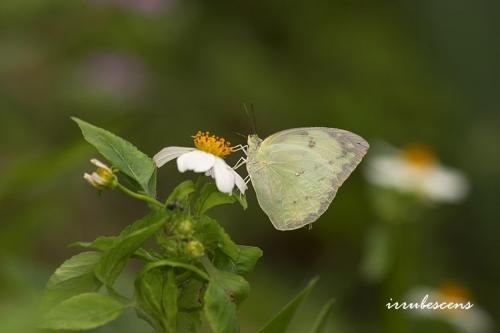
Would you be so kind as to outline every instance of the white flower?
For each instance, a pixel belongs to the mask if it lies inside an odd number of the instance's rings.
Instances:
[[[446,167],[439,163],[431,152],[425,146],[415,145],[402,150],[398,150],[392,147],[386,150],[386,152],[373,156],[368,161],[366,171],[367,180],[378,186],[396,189],[402,192],[415,194],[436,202],[456,202],[462,200],[467,194],[469,188],[467,179],[460,171]]]
[[[105,164],[100,161],[96,159],[91,159],[91,163],[97,167],[97,170],[91,174],[85,173],[83,177],[90,184],[94,187],[98,189],[102,189],[108,187],[114,187],[117,181],[112,169]]]
[[[172,160],[177,158],[177,167],[180,172],[184,172],[188,170],[199,173],[203,173],[215,179],[216,185],[219,191],[224,193],[231,194],[235,185],[243,195],[247,187],[242,177],[225,162],[222,157],[232,152],[230,145],[225,139],[209,135],[209,133],[198,132],[194,137],[194,141],[196,148],[171,146],[164,148],[153,157],[154,163],[159,167]]]
[[[462,305],[454,309],[434,309],[428,307],[427,309],[418,309],[410,312],[419,317],[428,318],[445,321],[457,328],[459,331],[469,333],[481,333],[492,332],[493,324],[491,316],[485,310],[473,303],[465,289],[458,285],[452,284],[448,284],[438,288],[432,288],[424,286],[416,287],[410,290],[407,296],[408,301],[420,303],[423,299],[429,305],[439,304],[440,305],[449,304],[447,305],[456,304]]]

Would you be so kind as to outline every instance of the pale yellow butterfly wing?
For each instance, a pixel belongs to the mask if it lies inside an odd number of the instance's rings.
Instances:
[[[366,153],[369,146],[364,139],[353,133],[340,129],[316,127],[285,130],[271,135],[259,144],[253,143],[249,139],[249,149],[247,167],[260,206],[269,217],[274,226],[280,230],[289,230],[296,229],[316,221],[326,210],[334,198],[338,189],[360,162]]]

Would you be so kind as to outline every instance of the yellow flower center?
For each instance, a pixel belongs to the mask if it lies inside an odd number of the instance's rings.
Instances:
[[[435,163],[436,161],[435,155],[433,153],[429,148],[423,145],[417,144],[406,147],[403,151],[402,154],[403,159],[405,160],[410,164],[416,167],[423,168],[428,167]]]
[[[223,157],[231,153],[233,149],[230,145],[229,141],[222,137],[218,137],[214,135],[210,135],[209,131],[205,132],[198,131],[193,137],[194,144],[197,149],[207,152],[220,157]]]
[[[104,181],[108,182],[112,180],[114,176],[114,174],[111,169],[109,169],[98,167],[96,171],[96,172]]]
[[[450,282],[449,282],[440,287],[439,289],[439,293],[441,297],[445,300],[449,302],[461,302],[466,301],[470,299],[470,295],[468,291],[463,287],[457,284]]]
[[[465,288],[460,285],[456,284],[452,282],[448,282],[439,288],[438,292],[439,294],[439,301],[442,302],[466,305],[466,304],[470,304],[470,296],[469,292]],[[458,307],[453,309],[445,309],[445,311],[451,315],[459,315],[462,310]]]

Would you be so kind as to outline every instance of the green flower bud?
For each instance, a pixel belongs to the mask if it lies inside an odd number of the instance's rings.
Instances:
[[[191,234],[193,230],[193,226],[192,222],[188,219],[187,219],[180,222],[177,227],[177,230],[179,234],[186,236]]]
[[[187,253],[193,258],[198,258],[204,255],[204,247],[202,243],[196,240],[192,240],[187,243],[186,248]]]

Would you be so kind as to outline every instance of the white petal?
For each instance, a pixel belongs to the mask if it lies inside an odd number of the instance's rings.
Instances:
[[[465,311],[453,312],[449,314],[444,314],[450,323],[454,325],[460,330],[464,332],[471,333],[484,333],[493,332],[494,323],[490,315],[484,310],[480,308],[475,305],[472,309]]]
[[[432,200],[447,202],[454,202],[462,200],[467,195],[468,189],[468,183],[466,177],[460,172],[453,169],[447,168],[440,166],[435,166],[429,173],[424,185],[425,192]]]
[[[231,194],[235,183],[234,170],[226,164],[224,160],[216,156],[215,163],[213,169],[213,173],[216,183],[216,185],[219,191],[224,193]]]
[[[85,173],[84,175],[84,179],[92,185],[97,187],[101,186],[105,186],[107,183],[104,179],[95,172],[94,172],[91,174]]]
[[[107,170],[111,172],[111,169],[105,164],[97,159],[94,158],[90,160],[92,164],[94,164],[96,167],[101,168]]]
[[[366,175],[369,181],[378,186],[397,188],[404,191],[409,189],[414,185],[414,180],[408,169],[406,163],[399,158],[385,155],[372,157],[368,162],[368,166],[366,169]]]
[[[234,170],[232,170],[233,175],[235,180],[235,183],[240,192],[240,193],[244,194],[247,189],[247,186],[243,178]]]
[[[183,154],[177,158],[177,164],[179,172],[184,172],[187,170],[189,170],[200,173],[204,173],[211,169],[214,165],[216,157],[214,155],[198,150],[193,150],[193,151]]]
[[[88,183],[93,184],[93,179],[91,175],[87,173],[86,174],[85,172],[83,177]]]
[[[162,166],[166,163],[176,158],[185,153],[195,150],[195,148],[182,147],[170,146],[172,147],[168,147],[164,148],[153,157],[153,159],[158,168]]]

